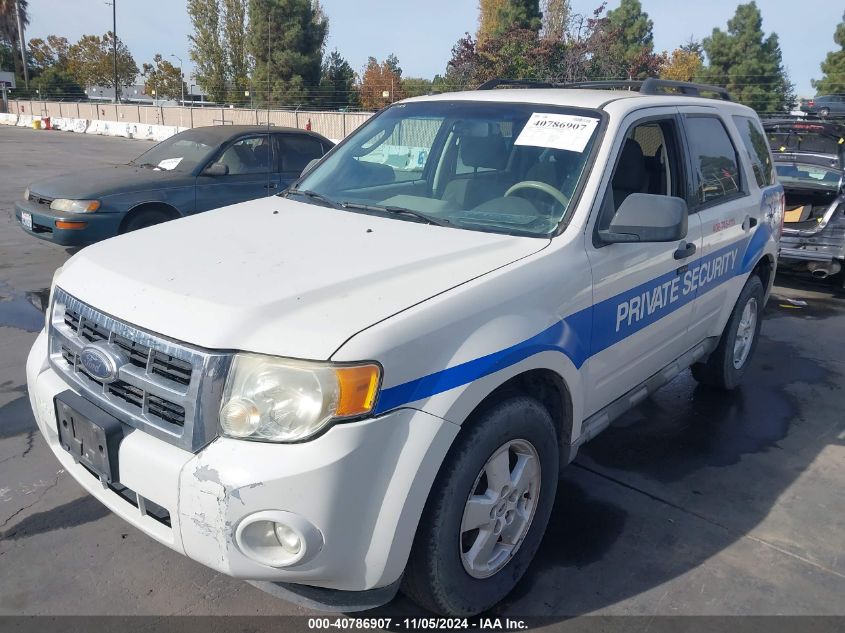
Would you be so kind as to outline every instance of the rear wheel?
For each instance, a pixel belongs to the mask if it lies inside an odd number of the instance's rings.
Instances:
[[[829,108],[825,107],[819,110],[819,116],[823,118],[827,118],[830,114],[830,112]]]
[[[696,363],[691,368],[693,377],[700,383],[724,390],[731,390],[740,384],[757,344],[761,325],[765,294],[762,282],[757,275],[752,275],[747,281],[733,310],[716,349],[705,363]]]
[[[157,209],[149,209],[151,210],[142,211],[134,215],[125,224],[121,233],[126,233],[145,228],[168,221],[172,218],[171,214],[163,210]]]
[[[439,473],[424,509],[402,585],[403,592],[420,605],[434,612],[449,616],[470,616],[490,608],[506,596],[520,579],[537,551],[551,512],[557,485],[559,452],[557,435],[550,415],[540,403],[528,397],[514,397],[497,404],[483,413],[456,441]]]

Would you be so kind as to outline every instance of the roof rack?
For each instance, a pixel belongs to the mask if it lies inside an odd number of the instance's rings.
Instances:
[[[726,89],[719,86],[661,79],[650,77],[643,80],[621,80],[585,81],[561,83],[541,82],[528,80],[492,79],[480,85],[477,90],[490,90],[503,86],[511,86],[529,88],[553,88],[616,89],[637,90],[641,95],[656,95],[677,94],[685,96],[700,97],[710,95],[722,100],[731,101],[730,95]]]

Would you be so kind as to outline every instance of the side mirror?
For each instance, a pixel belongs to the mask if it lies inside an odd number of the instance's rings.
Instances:
[[[203,175],[208,176],[215,177],[228,175],[229,171],[229,166],[222,163],[214,163],[209,166],[203,171]]]
[[[300,177],[306,175],[316,164],[320,162],[321,159],[312,159],[312,160],[308,162],[301,172]]]
[[[671,242],[683,239],[687,235],[688,225],[688,210],[685,200],[675,197],[651,194],[635,193],[626,198],[613,218],[608,229],[598,231],[599,237],[604,243],[637,242]]]

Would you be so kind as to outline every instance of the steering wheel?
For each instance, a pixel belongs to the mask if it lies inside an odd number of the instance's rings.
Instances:
[[[569,203],[569,199],[561,192],[545,182],[525,180],[517,183],[512,186],[505,192],[504,197],[509,197],[517,191],[524,189],[530,189],[542,192],[552,197],[565,208]]]

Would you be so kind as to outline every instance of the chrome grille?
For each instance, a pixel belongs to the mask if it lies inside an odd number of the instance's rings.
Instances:
[[[99,311],[56,287],[51,315],[50,340],[50,360],[52,367],[82,394],[127,424],[191,451],[196,451],[216,437],[216,420],[223,384],[232,354],[215,352],[173,341],[133,326]],[[120,368],[114,382],[104,382],[88,373],[79,361],[79,355],[87,344],[105,342],[122,353],[127,361]]]

